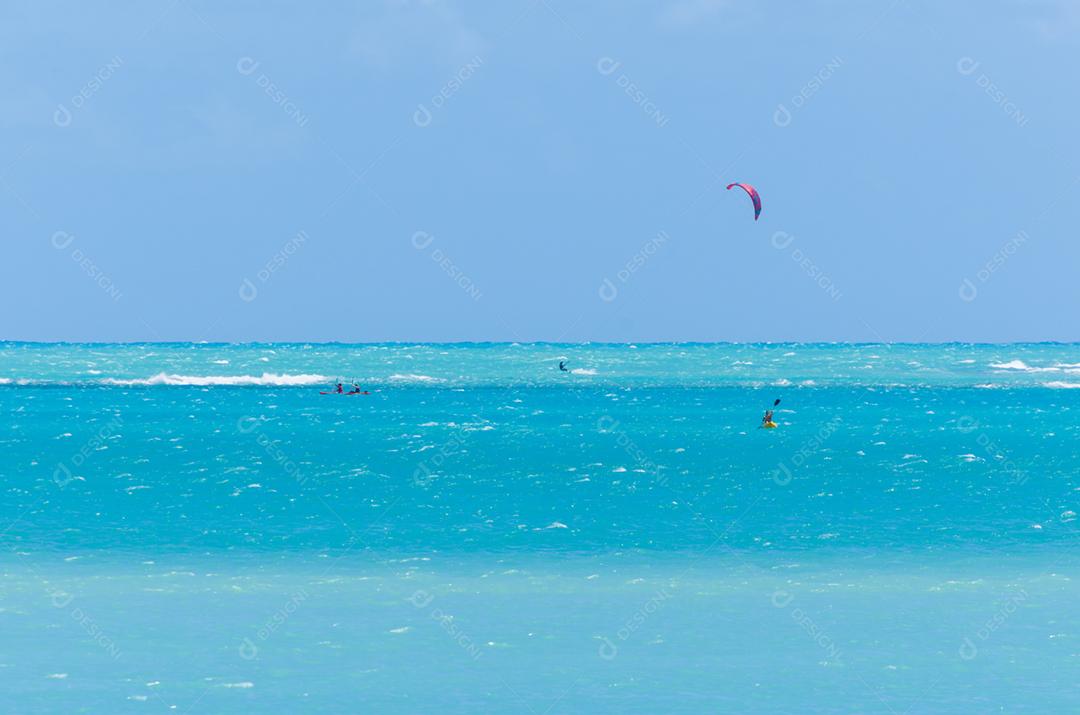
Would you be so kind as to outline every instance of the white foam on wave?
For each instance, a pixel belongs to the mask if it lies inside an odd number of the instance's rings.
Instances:
[[[442,379],[420,374],[393,374],[388,378],[393,381],[426,383],[441,382]]]
[[[1080,388],[1080,383],[1067,382],[1063,381],[1052,381],[1050,382],[1042,383],[1042,386],[1053,389],[1075,389]]]
[[[1056,372],[1060,371],[1060,367],[1033,367],[1018,359],[1016,359],[1003,363],[991,363],[989,367],[1004,370],[1015,370],[1025,372]]]
[[[9,384],[13,381],[9,378],[0,378],[0,384]]]
[[[302,386],[329,382],[330,378],[317,374],[286,374],[264,373],[260,376],[247,375],[231,376],[196,376],[169,374],[163,372],[146,379],[124,379],[106,378],[102,382],[106,384],[124,386],[147,385],[194,386]]]
[[[597,373],[595,369],[585,368],[576,368],[571,370],[571,374],[584,375],[596,375]]]

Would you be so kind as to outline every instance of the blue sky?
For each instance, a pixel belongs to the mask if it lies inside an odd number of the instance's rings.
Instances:
[[[328,4],[173,0],[106,4],[11,2],[0,8],[0,235],[7,250],[0,274],[0,338],[30,340],[613,340],[1073,340],[1079,301],[1080,160],[1076,79],[1080,9],[1067,2],[733,2],[409,1]],[[755,184],[765,204],[757,223],[746,195],[723,188],[734,180]]]

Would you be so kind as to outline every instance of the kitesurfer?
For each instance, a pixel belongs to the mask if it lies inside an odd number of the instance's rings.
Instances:
[[[559,370],[564,372],[568,372],[567,368],[565,366],[565,361],[560,361],[559,364]]]

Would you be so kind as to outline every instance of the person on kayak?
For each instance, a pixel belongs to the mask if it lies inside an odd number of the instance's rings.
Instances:
[[[767,424],[773,421],[773,410],[766,410],[765,414],[762,420],[762,424]]]
[[[360,386],[356,383],[352,383],[352,390],[348,393],[346,394],[360,394],[361,390]]]
[[[338,395],[343,393],[343,387],[342,383],[337,383],[335,391]]]

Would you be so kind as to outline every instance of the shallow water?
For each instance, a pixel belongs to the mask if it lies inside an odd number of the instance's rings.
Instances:
[[[0,678],[9,712],[421,712],[1065,712],[1080,707],[1077,683],[1077,414],[1080,345],[686,345],[377,345],[44,345],[0,343],[0,452],[3,597],[0,603]],[[333,379],[362,380],[369,396],[318,395]],[[762,410],[778,397],[777,430],[756,430]],[[558,373],[559,358],[577,372]]]

